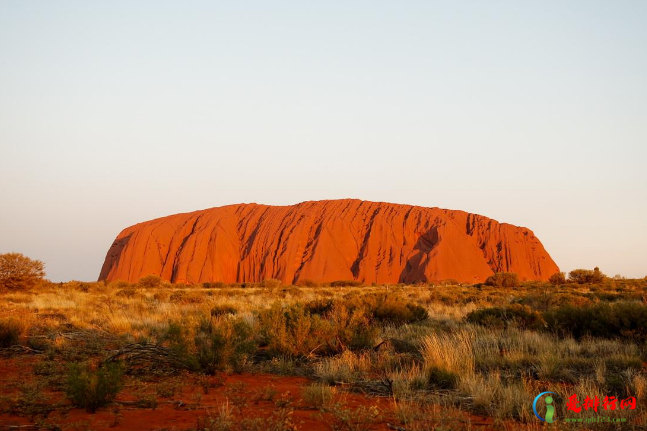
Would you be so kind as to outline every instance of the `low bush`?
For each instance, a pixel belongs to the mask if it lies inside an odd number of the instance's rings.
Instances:
[[[355,280],[338,280],[330,283],[331,288],[332,287],[359,287],[363,285],[363,283],[359,281]]]
[[[427,375],[428,385],[433,389],[456,389],[459,379],[458,374],[436,367],[432,367],[427,371]]]
[[[367,315],[377,322],[395,324],[413,323],[424,320],[428,318],[428,313],[426,309],[420,305],[409,302],[399,296],[391,294],[367,294],[349,297],[343,304],[353,311],[359,309],[363,309]]]
[[[354,350],[372,347],[376,332],[376,328],[370,324],[370,319],[362,309],[351,310],[342,304],[334,304],[331,309],[321,315],[309,311],[307,307],[299,303],[287,306],[275,302],[270,309],[259,312],[259,323],[262,342],[273,355],[286,355],[290,357],[309,357],[313,355],[328,355],[341,352],[348,348]]]
[[[296,284],[297,286],[302,287],[308,287],[312,288],[315,287],[319,287],[319,283],[316,282],[312,280],[306,279],[302,279],[304,280],[299,280]]]
[[[169,300],[170,294],[169,292],[165,291],[158,291],[153,294],[153,299],[160,302],[165,302]]]
[[[84,408],[89,412],[94,413],[98,408],[103,407],[111,403],[122,388],[123,366],[119,363],[112,363],[95,370],[90,367],[86,364],[75,363],[70,365],[67,377],[65,391],[67,396],[74,405],[78,407]]]
[[[391,302],[384,302],[374,309],[372,311],[373,317],[380,322],[400,324],[418,322],[428,318],[428,313],[426,309],[419,305],[411,303]]]
[[[607,278],[597,267],[593,269],[595,270],[577,269],[574,270],[569,273],[569,281],[573,283],[582,284],[587,284],[602,283]]]
[[[325,343],[322,335],[326,333],[324,320],[319,315],[313,315],[306,311],[300,303],[284,307],[279,303],[274,303],[268,310],[264,310],[258,313],[262,343],[266,345],[271,353],[275,355],[284,354],[293,357],[313,354],[324,349]]]
[[[519,304],[514,304],[504,307],[494,307],[481,309],[468,313],[465,318],[466,321],[472,323],[491,328],[506,328],[510,326],[514,326],[523,329],[532,329],[537,330],[545,327],[545,322],[541,314],[527,306]]]
[[[331,327],[331,335],[336,337],[334,341],[327,344],[332,351],[337,353],[342,352],[346,349],[355,350],[361,350],[371,348],[375,345],[375,341],[378,331],[376,326],[371,324],[371,317],[365,310],[361,309],[352,310],[343,304],[336,304],[328,315],[328,321]]]
[[[581,307],[576,307],[569,305],[564,306],[548,311],[544,315],[548,329],[562,335],[572,336],[578,339],[587,335],[595,337],[612,338],[620,337],[643,341],[647,340],[647,306],[637,302],[629,302],[619,301],[614,303],[602,302],[597,304]]]
[[[169,323],[168,329],[160,338],[160,343],[168,347],[177,361],[178,367],[194,371],[199,371],[212,375],[218,371],[239,372],[243,369],[249,358],[257,350],[257,344],[252,333],[252,329],[247,322],[240,318],[232,319],[215,318],[207,316],[203,316],[195,328],[176,322]]]
[[[241,372],[248,359],[256,350],[256,346],[250,326],[243,319],[229,320],[203,319],[198,326],[194,340],[196,348],[196,359],[201,370],[208,374],[214,374],[218,371],[230,371]]]
[[[550,276],[548,282],[554,285],[561,285],[566,283],[566,279],[565,274],[564,272],[556,272],[556,273]]]
[[[4,320],[0,322],[0,348],[5,348],[13,346],[19,344],[19,341],[22,329],[20,324],[13,320]]]
[[[159,338],[159,343],[169,348],[173,356],[178,359],[178,365],[182,368],[197,371],[199,368],[196,357],[193,353],[194,349],[190,342],[190,332],[186,326],[178,322],[169,322],[168,327],[164,333]]]
[[[330,312],[333,308],[335,304],[333,300],[329,299],[317,299],[312,301],[311,301],[304,304],[305,310],[311,314],[325,315]]]
[[[487,278],[484,284],[488,286],[499,287],[516,287],[520,286],[520,282],[517,274],[515,273],[499,272]]]
[[[132,298],[137,294],[137,290],[134,288],[130,287],[126,287],[117,291],[116,296],[128,298]]]
[[[109,288],[114,289],[122,289],[124,288],[131,287],[131,285],[129,282],[121,280],[115,280],[117,281],[113,281],[108,284]]]
[[[151,274],[140,278],[139,283],[140,286],[146,288],[156,288],[160,286],[161,282],[161,277],[157,275],[153,274]]]
[[[205,297],[201,293],[197,292],[181,290],[175,290],[169,297],[169,302],[180,304],[197,304],[201,303],[205,301]]]

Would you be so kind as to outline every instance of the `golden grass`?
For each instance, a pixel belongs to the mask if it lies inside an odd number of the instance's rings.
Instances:
[[[421,347],[421,351],[424,358],[426,369],[437,368],[457,374],[472,375],[474,372],[474,345],[476,334],[472,328],[469,327],[445,333],[436,333],[428,335],[422,340]]]

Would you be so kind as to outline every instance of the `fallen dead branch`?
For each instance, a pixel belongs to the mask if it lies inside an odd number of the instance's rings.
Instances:
[[[4,358],[10,357],[27,354],[31,354],[36,355],[43,354],[44,352],[40,350],[33,349],[29,347],[21,345],[15,345],[10,347],[0,349],[0,357],[6,357]]]
[[[165,365],[178,369],[187,368],[186,363],[169,348],[154,344],[144,344],[132,343],[114,352],[101,363],[104,364],[119,361],[123,361],[131,367],[153,363],[157,367]]]

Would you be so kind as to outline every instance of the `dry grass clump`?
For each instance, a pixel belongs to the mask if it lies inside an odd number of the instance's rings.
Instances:
[[[474,344],[476,336],[475,331],[470,328],[465,328],[451,332],[430,334],[422,340],[421,346],[421,350],[424,360],[426,370],[435,369],[439,369],[452,373],[470,375],[474,373]]]
[[[21,334],[23,330],[23,325],[18,321],[14,319],[7,319],[3,320],[0,320],[0,348],[7,348],[19,344]]]
[[[318,383],[314,383],[303,388],[302,393],[302,398],[305,404],[310,407],[316,409],[327,409],[331,407],[337,392],[336,388],[330,386],[325,384]]]
[[[498,418],[514,418],[526,422],[534,416],[532,409],[532,402],[534,397],[522,381],[504,382],[499,373],[492,373],[485,375],[479,373],[468,376],[460,376],[459,391],[466,396],[471,409],[480,414]]]
[[[314,370],[317,377],[324,382],[329,384],[348,383],[356,381],[370,373],[373,368],[373,364],[370,353],[355,353],[351,351],[345,351],[340,355],[322,360],[314,364]]]

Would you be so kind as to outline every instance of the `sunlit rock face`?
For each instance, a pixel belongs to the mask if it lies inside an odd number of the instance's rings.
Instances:
[[[486,217],[455,210],[345,199],[305,202],[291,206],[272,206],[253,204],[237,204],[159,218],[126,228],[119,234],[108,251],[99,279],[135,282],[145,275],[156,274],[169,281],[178,283],[223,282],[255,282],[273,278],[291,284],[305,279],[320,282],[340,280],[356,280],[366,283],[406,283],[431,282],[452,279],[466,283],[482,282],[494,272],[516,272],[521,280],[545,280],[559,269],[534,233],[526,228],[498,222]]]

